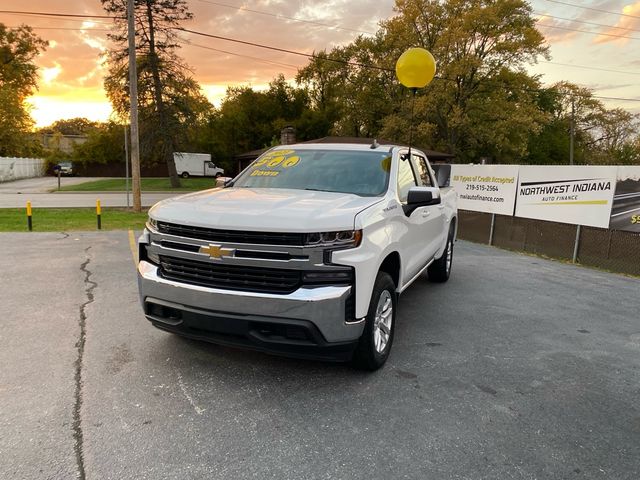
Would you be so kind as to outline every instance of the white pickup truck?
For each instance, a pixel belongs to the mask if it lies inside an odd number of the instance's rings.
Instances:
[[[393,342],[398,295],[426,271],[430,281],[445,282],[450,276],[457,223],[456,194],[452,189],[440,189],[424,153],[399,146],[374,145],[347,144],[301,144],[277,147],[269,150],[223,188],[199,192],[161,201],[150,210],[147,226],[139,240],[138,286],[145,315],[156,327],[166,331],[219,344],[239,346],[301,358],[318,358],[337,361],[351,360],[360,368],[375,370],[386,362]]]

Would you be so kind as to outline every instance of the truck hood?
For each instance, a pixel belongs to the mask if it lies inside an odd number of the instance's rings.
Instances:
[[[229,188],[208,190],[171,198],[158,203],[148,212],[155,220],[186,225],[221,229],[284,232],[315,232],[345,230],[353,230],[355,216],[361,211],[374,204],[382,201],[382,197],[362,197],[352,194],[285,189],[263,188],[236,188]]]

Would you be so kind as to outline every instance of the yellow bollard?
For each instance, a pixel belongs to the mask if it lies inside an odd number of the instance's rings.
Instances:
[[[100,201],[98,198],[96,201],[96,205],[97,223],[97,227],[99,231],[101,228],[101,206]]]
[[[31,231],[32,231],[32,211],[31,202],[29,201],[28,200],[26,206],[27,218],[28,230]]]

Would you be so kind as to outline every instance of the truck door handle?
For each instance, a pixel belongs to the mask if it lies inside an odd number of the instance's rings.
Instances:
[[[431,211],[426,209],[425,208],[422,212],[422,216],[424,217],[428,217],[431,213]]]
[[[444,204],[440,204],[439,206],[438,204],[438,208],[441,210],[444,209],[445,205]]]

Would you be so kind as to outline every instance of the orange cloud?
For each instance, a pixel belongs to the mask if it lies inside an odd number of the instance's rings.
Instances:
[[[634,3],[623,7],[621,14],[622,13],[629,16],[621,16],[617,23],[613,26],[601,32],[601,34],[595,38],[594,43],[599,44],[614,42],[619,42],[623,44],[630,40],[626,38],[617,38],[616,35],[620,36],[633,37],[638,35],[634,35],[633,30],[640,30],[640,0]]]
[[[570,41],[576,37],[578,33],[574,31],[566,30],[560,27],[573,28],[571,23],[559,21],[549,16],[542,15],[537,19],[537,27],[544,36],[548,43],[561,43]]]
[[[255,1],[235,8],[225,7],[221,3],[201,0],[188,2],[195,19],[183,25],[188,29],[309,53],[352,41],[359,32],[376,31],[376,22],[392,14],[394,0],[329,0],[325,2],[306,0],[291,2],[268,0]],[[33,26],[37,34],[50,42],[49,48],[40,57],[37,62],[41,69],[40,89],[31,99],[34,106],[33,114],[39,126],[46,125],[52,119],[80,115],[102,120],[108,118],[110,109],[102,87],[104,72],[101,62],[103,51],[109,45],[107,34],[112,25],[109,19],[86,20],[2,14],[0,22],[10,26],[25,24]],[[290,80],[308,60],[304,57],[189,34],[181,32],[180,37],[185,40],[179,53],[193,69],[194,75],[211,101],[218,103],[228,85],[265,85],[281,72]],[[52,2],[48,0],[2,0],[3,9],[104,15],[99,0],[68,0],[64,2]],[[315,23],[298,22],[290,18],[303,18]],[[343,29],[329,28],[318,23],[343,27]]]

